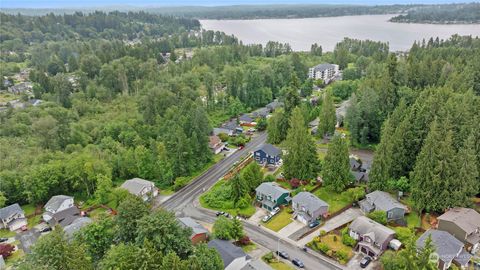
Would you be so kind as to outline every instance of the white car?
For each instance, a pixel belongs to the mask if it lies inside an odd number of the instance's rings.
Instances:
[[[279,207],[275,207],[271,212],[271,214],[270,212],[271,216],[273,216],[279,213],[280,211]]]
[[[272,217],[273,216],[269,214],[265,216],[264,216],[262,220],[264,222],[268,222]]]

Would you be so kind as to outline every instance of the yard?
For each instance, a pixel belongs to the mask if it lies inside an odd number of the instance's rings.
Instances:
[[[270,252],[268,253],[262,257],[262,260],[266,263],[272,268],[276,270],[293,270],[296,269],[282,261],[278,261],[276,257],[274,256],[272,252]]]
[[[342,243],[342,236],[338,235],[333,232],[331,232],[323,236],[318,236],[312,241],[306,245],[311,248],[339,261],[340,264],[345,264],[352,258],[354,254],[352,248]]]
[[[290,208],[286,208],[282,210],[276,215],[266,223],[265,222],[264,226],[272,230],[277,232],[292,222],[292,214],[288,212],[290,212]]]
[[[324,201],[329,204],[329,213],[334,213],[340,210],[348,205],[353,202],[353,200],[349,193],[345,191],[341,193],[337,193],[329,188],[322,187],[315,191],[314,194],[318,197]]]
[[[0,238],[9,238],[15,236],[15,232],[10,231],[6,229],[0,229]]]

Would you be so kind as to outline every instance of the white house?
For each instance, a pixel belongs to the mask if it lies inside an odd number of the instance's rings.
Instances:
[[[130,193],[141,198],[145,201],[149,201],[152,198],[157,196],[158,194],[158,190],[153,182],[149,181],[139,178],[134,178],[124,182],[121,186],[121,188],[125,189]]]
[[[324,63],[323,63],[308,69],[310,70],[309,71],[308,77],[315,80],[323,80],[324,83],[327,84],[338,74],[339,70],[339,66],[334,64]]]
[[[18,203],[11,205],[0,209],[0,229],[9,229],[10,231],[14,231],[19,229],[22,227],[27,225],[27,220],[25,217],[24,212],[21,208]]]
[[[51,197],[51,199],[44,205],[45,212],[43,215],[43,219],[47,222],[51,219],[52,219],[55,214],[64,210],[74,207],[74,198],[70,196],[62,195],[58,195]]]

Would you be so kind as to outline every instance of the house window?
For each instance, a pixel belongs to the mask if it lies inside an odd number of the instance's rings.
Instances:
[[[387,212],[387,218],[392,218],[393,214],[392,212]]]

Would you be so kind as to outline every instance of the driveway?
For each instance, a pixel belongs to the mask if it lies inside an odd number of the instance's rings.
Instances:
[[[360,266],[360,262],[363,258],[365,255],[358,253],[356,253],[348,263],[347,265],[347,269],[352,270],[365,270],[363,269],[370,270],[377,269],[377,266],[379,266],[379,262],[377,261],[373,261],[365,268],[361,268]]]
[[[331,231],[348,223],[352,221],[356,218],[362,215],[363,215],[363,213],[360,209],[356,208],[350,208],[343,212],[337,216],[329,220],[323,225],[318,228],[315,232],[311,233],[302,239],[297,242],[300,246],[306,245],[307,243],[312,241],[315,237],[319,235],[320,231],[323,230],[327,232]]]
[[[288,237],[289,235],[293,234],[297,231],[300,230],[305,227],[305,224],[302,223],[296,220],[293,220],[292,222],[277,232],[284,237]]]
[[[268,212],[268,211],[262,208],[256,207],[256,211],[248,220],[256,224],[262,223],[261,222],[262,218],[269,213]]]

